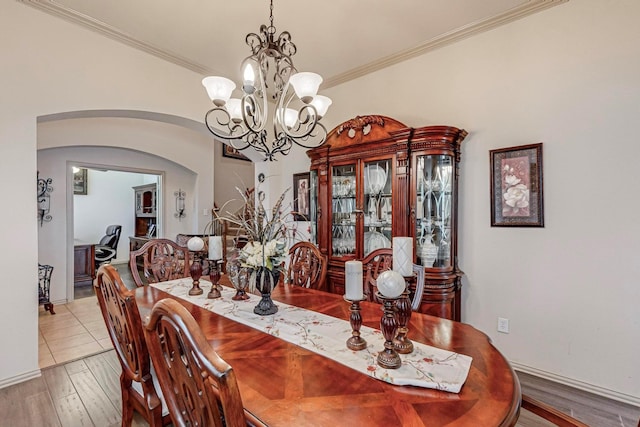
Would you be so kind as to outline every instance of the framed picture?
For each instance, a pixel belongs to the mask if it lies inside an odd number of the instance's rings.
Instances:
[[[491,182],[490,186],[491,198],[491,226],[544,227],[543,201],[542,143],[490,150]]]
[[[248,158],[239,151],[233,147],[229,145],[223,143],[222,147],[222,153],[223,157],[225,157],[243,160],[247,161],[251,160]]]
[[[73,173],[73,181],[74,195],[87,195],[87,168],[79,168],[79,170]]]
[[[310,173],[308,172],[293,174],[293,193],[294,221],[309,221],[310,197]]]

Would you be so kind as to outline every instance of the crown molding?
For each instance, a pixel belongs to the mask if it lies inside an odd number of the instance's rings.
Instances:
[[[570,1],[568,0],[529,0],[523,4],[500,14],[484,20],[477,21],[424,42],[419,45],[379,59],[364,65],[325,79],[321,88],[326,89],[358,78],[371,73],[467,38],[543,10]],[[110,38],[202,75],[210,75],[218,72],[203,65],[190,60],[180,55],[137,39],[107,24],[59,4],[52,0],[16,0],[69,21],[83,26]]]
[[[322,87],[324,89],[338,85],[421,55],[434,50],[519,19],[540,11],[570,1],[568,0],[531,0],[524,4],[487,19],[474,22],[424,42],[416,46],[385,57],[324,80]]]

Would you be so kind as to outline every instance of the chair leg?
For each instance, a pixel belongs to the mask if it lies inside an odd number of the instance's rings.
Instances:
[[[131,405],[129,393],[130,393],[131,381],[125,378],[124,372],[122,373],[120,378],[122,398],[122,427],[130,427],[132,423],[133,415],[134,410],[132,405]]]
[[[49,311],[51,315],[55,315],[54,307],[53,303],[45,303],[44,306],[45,311]]]

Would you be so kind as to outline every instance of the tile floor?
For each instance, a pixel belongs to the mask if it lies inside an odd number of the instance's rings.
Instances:
[[[47,367],[70,361],[113,348],[95,295],[87,298],[77,299],[70,303],[62,305],[55,305],[56,314],[52,315],[41,307],[39,313],[39,365],[41,369]]]

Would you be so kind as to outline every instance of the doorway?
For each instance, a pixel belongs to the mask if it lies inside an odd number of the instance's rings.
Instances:
[[[129,238],[141,235],[154,237],[161,234],[162,224],[161,220],[162,204],[161,196],[162,174],[146,171],[124,170],[84,164],[70,164],[70,171],[73,177],[73,191],[68,193],[72,199],[73,210],[74,280],[67,292],[69,301],[93,295],[92,283],[95,273],[101,262],[108,262],[118,266],[118,270],[124,275],[128,274]],[[144,204],[139,196],[140,189],[144,189],[146,194],[151,191],[153,196],[146,199],[149,203]],[[94,260],[90,259],[95,251]]]

